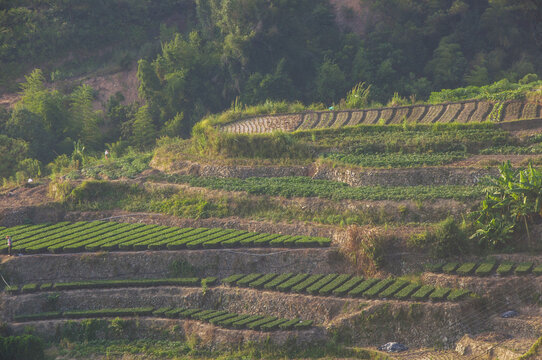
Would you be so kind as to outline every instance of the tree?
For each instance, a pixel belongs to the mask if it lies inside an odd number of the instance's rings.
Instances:
[[[79,137],[85,145],[94,150],[99,149],[102,144],[102,138],[100,129],[98,125],[98,113],[94,111],[92,106],[93,94],[93,90],[89,85],[83,84],[75,89],[71,95],[71,99],[70,114],[76,127],[80,130]]]
[[[52,133],[46,126],[42,118],[34,113],[30,111],[23,106],[17,106],[13,112],[11,117],[6,126],[6,132],[12,138],[24,140],[28,145],[28,156],[46,162],[52,160],[55,156],[54,148],[55,146],[55,139]]]
[[[466,68],[467,62],[461,51],[460,45],[451,41],[449,38],[443,38],[434,52],[433,57],[428,63],[426,67],[426,71],[433,76],[433,82],[437,88],[454,88],[461,84]]]
[[[28,145],[25,141],[21,140],[14,139],[0,133],[0,178],[7,178],[13,175],[17,167],[17,164],[27,156],[28,156]]]
[[[132,142],[137,146],[142,148],[147,147],[153,145],[157,135],[156,129],[149,111],[149,105],[144,106],[140,107],[135,116],[135,120],[133,124],[132,137]]]
[[[345,91],[345,76],[344,74],[337,64],[327,60],[319,68],[315,83],[316,92],[318,100],[328,104],[338,101],[340,97]]]

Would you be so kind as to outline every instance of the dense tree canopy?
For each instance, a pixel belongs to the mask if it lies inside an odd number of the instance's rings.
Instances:
[[[432,92],[447,88],[484,86],[502,79],[499,86],[518,93],[522,90],[509,84],[542,75],[542,9],[538,0],[361,0],[363,10],[371,13],[361,35],[350,32],[347,24],[337,24],[335,14],[345,8],[334,9],[328,0],[173,0],[159,1],[137,0],[100,0],[91,2],[80,0],[0,0],[0,87],[13,89],[13,78],[28,73],[21,89],[21,99],[11,112],[0,111],[1,146],[16,146],[24,156],[48,162],[59,155],[72,153],[76,141],[88,151],[119,147],[121,143],[141,147],[151,147],[158,136],[189,136],[193,125],[208,114],[222,111],[234,103],[238,106],[259,104],[269,100],[299,101],[305,104],[322,103],[319,107],[337,104],[344,98],[343,106],[365,106],[385,104],[393,97],[393,104],[405,103],[408,99],[427,100]],[[48,86],[48,82],[71,76],[67,69],[78,68],[81,74],[104,66],[100,53],[114,55],[120,48],[123,52],[114,60],[121,66],[138,61],[139,102],[125,105],[121,93],[110,98],[103,112],[94,111],[92,104],[95,93],[90,87],[73,84],[60,91]],[[442,92],[431,100],[456,98],[456,92]],[[7,162],[0,172],[7,173],[17,167]],[[41,64],[44,71],[28,69]]]

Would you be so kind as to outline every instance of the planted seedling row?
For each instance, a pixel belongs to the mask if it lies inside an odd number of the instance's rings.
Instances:
[[[57,291],[64,290],[89,289],[109,288],[132,287],[172,286],[200,286],[204,283],[207,286],[212,286],[216,284],[218,278],[214,277],[201,278],[195,277],[188,278],[172,278],[150,279],[115,280],[104,280],[84,281],[53,283],[36,284],[36,283],[25,284],[21,286],[13,285],[5,288],[6,292],[14,294],[20,292],[24,293],[42,291],[48,291],[53,290]]]
[[[506,261],[499,263],[495,261],[485,261],[480,263],[472,262],[463,263],[453,262],[431,265],[426,266],[428,271],[438,273],[453,274],[463,276],[488,276],[494,274],[502,276],[511,275],[524,275],[533,274],[538,276],[542,274],[542,264],[536,265],[532,262],[517,263]]]
[[[48,252],[55,253],[89,251],[108,251],[123,250],[128,251],[151,250],[205,249],[212,248],[255,247],[321,247],[330,245],[330,239],[318,237],[297,236],[249,232],[240,230],[197,228],[181,228],[153,225],[118,223],[100,221],[71,223],[65,222],[54,224],[26,225],[0,229],[0,234],[13,236],[13,250],[22,253],[41,253]],[[0,245],[0,252],[7,253],[7,245]]]
[[[270,274],[253,273],[249,274],[234,274],[221,280],[224,285],[255,288],[260,289],[275,290],[283,292],[307,293],[313,295],[328,295],[388,299],[406,300],[410,299],[420,301],[426,300],[439,301],[459,301],[470,295],[471,291],[460,289],[436,288],[430,285],[421,286],[408,281],[389,278],[388,279],[364,278],[360,276],[353,276],[346,274],[331,274],[327,275],[319,274],[295,274],[291,273],[283,274]]]
[[[232,313],[222,310],[206,310],[194,308],[173,308],[163,307],[155,310],[153,307],[139,307],[137,308],[110,308],[94,310],[78,310],[59,312],[58,311],[42,313],[16,315],[13,321],[20,322],[66,318],[73,319],[84,318],[130,316],[145,316],[166,317],[176,319],[189,319],[207,322],[219,326],[237,329],[245,329],[266,331],[281,330],[303,330],[312,326],[313,320],[289,319],[278,318],[274,316],[269,316],[242,314]]]

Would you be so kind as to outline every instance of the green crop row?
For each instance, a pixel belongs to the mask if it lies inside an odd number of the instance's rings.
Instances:
[[[104,251],[127,250],[131,251],[148,250],[162,250],[222,248],[245,247],[321,247],[330,245],[330,239],[318,237],[296,236],[250,232],[246,231],[225,229],[189,228],[181,228],[153,225],[134,224],[94,221],[95,222],[60,223],[52,225],[48,224],[32,226],[19,226],[2,230],[5,234],[10,233],[13,237],[13,250],[22,253],[39,253],[50,252],[55,253],[89,251]],[[7,244],[0,246],[0,252],[7,253]]]
[[[470,295],[470,291],[459,289],[436,288],[429,285],[421,286],[404,280],[371,278],[365,279],[359,276],[353,276],[346,274],[331,274],[327,275],[319,274],[270,274],[253,273],[249,274],[234,274],[221,280],[224,285],[233,286],[239,286],[288,292],[306,293],[314,295],[327,295],[375,298],[406,300],[410,299],[419,301],[424,300],[441,301],[445,300],[456,301],[461,300]]]
[[[248,178],[244,179],[234,178],[200,177],[185,175],[172,175],[163,180],[175,183],[188,184],[195,187],[203,187],[217,190],[234,191],[244,191],[251,194],[289,197],[320,197],[339,201],[348,199],[355,200],[419,200],[443,198],[462,200],[481,197],[483,193],[481,186],[444,185],[440,186],[367,186],[352,187],[345,183],[327,180],[313,179],[309,177],[298,177]]]
[[[24,314],[15,316],[13,320],[19,322],[66,318],[82,318],[105,317],[134,316],[148,316],[165,317],[183,319],[190,319],[208,322],[215,325],[238,329],[246,329],[268,331],[280,329],[281,330],[302,330],[308,328],[313,324],[313,320],[289,319],[285,319],[269,316],[231,313],[223,310],[206,310],[194,308],[179,308],[163,307],[155,310],[151,307],[139,307],[135,308],[111,308],[92,310],[75,310],[60,312],[60,311],[31,314]]]
[[[23,314],[14,316],[14,321],[19,322],[53,319],[64,318],[82,318],[105,317],[134,316],[148,316],[152,314],[153,308],[151,307],[140,307],[136,308],[113,308],[93,310],[78,310],[59,312],[51,312],[32,314]]]
[[[395,153],[373,154],[361,153],[363,154],[347,153],[340,153],[332,152],[324,155],[324,159],[343,164],[354,165],[365,167],[381,168],[382,167],[386,168],[432,166],[448,164],[465,158],[465,153],[456,152],[440,153],[426,153],[422,154],[410,153]]]
[[[70,282],[37,284],[34,283],[26,284],[20,287],[18,286],[10,286],[5,288],[6,291],[10,293],[15,293],[19,291],[24,292],[46,291],[55,290],[65,290],[88,289],[108,288],[131,287],[171,286],[200,286],[203,282],[207,286],[211,286],[215,284],[217,280],[217,277],[200,278],[195,277],[191,278],[171,278],[149,279],[115,280],[104,280],[84,281]]]
[[[496,274],[502,276],[514,274],[517,275],[528,275],[526,274],[542,275],[542,264],[535,266],[535,264],[531,262],[516,263],[508,261],[501,262],[500,264],[495,261],[486,261],[481,263],[472,262],[464,263],[452,262],[433,265],[429,265],[425,268],[429,271],[437,273],[455,274],[463,276],[471,275],[482,276],[487,276],[492,274]]]
[[[17,251],[21,251],[23,252],[26,247],[30,245],[34,245],[39,243],[42,241],[48,241],[62,237],[63,235],[67,235],[71,234],[71,230],[80,227],[85,226],[89,223],[83,222],[78,222],[73,224],[69,224],[63,227],[50,230],[49,227],[40,229],[42,231],[38,234],[35,234],[29,237],[25,237],[23,240],[18,237],[25,234],[20,234],[16,236],[13,236],[13,249]],[[0,247],[1,251],[5,253],[7,250],[7,246],[5,245]]]

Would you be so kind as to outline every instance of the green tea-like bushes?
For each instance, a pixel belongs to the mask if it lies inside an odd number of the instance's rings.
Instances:
[[[319,290],[333,280],[339,275],[337,274],[330,274],[325,276],[315,283],[307,288],[307,292],[311,294],[315,294],[319,292]]]
[[[14,316],[14,321],[19,322],[32,321],[43,320],[59,318],[62,314],[61,312],[55,311],[53,312],[47,312],[35,314],[26,314],[18,315]]]
[[[418,301],[422,300],[426,300],[429,296],[435,289],[435,287],[430,285],[423,285],[410,297],[414,300],[418,300]]]
[[[452,290],[449,294],[447,298],[450,301],[458,301],[463,299],[471,294],[472,293],[468,290],[464,289],[455,289],[457,290]]]
[[[493,260],[486,260],[477,267],[475,262],[461,263],[453,262],[445,264],[444,266],[440,266],[434,267],[430,265],[425,267],[429,271],[438,272],[440,267],[444,273],[451,274],[456,273],[463,276],[469,275],[484,276],[488,276],[495,272],[497,275],[504,276],[514,273],[516,275],[525,275],[531,273],[531,271],[536,275],[542,275],[542,265],[535,266],[532,262],[527,262],[519,264],[513,263],[515,262],[506,261],[499,263]]]
[[[471,262],[470,263],[466,263],[462,264],[456,269],[456,273],[459,275],[469,275],[473,273],[477,265],[477,263]]]
[[[239,286],[248,286],[249,283],[255,280],[256,280],[262,276],[262,274],[258,273],[253,273],[255,274],[251,274],[247,275],[240,279],[236,281],[236,284]]]
[[[457,262],[452,262],[445,264],[442,268],[442,272],[447,274],[451,274],[452,273],[458,268],[460,264]]]
[[[106,280],[84,281],[77,282],[57,283],[53,284],[52,288],[55,290],[68,290],[83,289],[106,288],[131,287],[162,286],[170,285],[179,286],[200,286],[202,279],[198,278],[166,278],[162,279],[146,279],[124,280]]]
[[[534,264],[531,262],[525,262],[519,264],[514,271],[515,274],[518,275],[523,275],[528,274],[532,271]]]
[[[305,291],[308,287],[312,285],[319,280],[325,276],[321,274],[315,274],[317,275],[312,275],[310,276],[305,280],[296,285],[291,288],[291,291],[296,292],[301,292]]]
[[[380,293],[394,282],[394,280],[392,279],[384,279],[377,283],[373,286],[363,293],[363,296],[371,298],[377,297]]]
[[[344,283],[349,279],[350,279],[351,275],[347,274],[341,274],[334,279],[326,285],[319,289],[318,292],[321,295],[327,295],[329,294],[340,286]]]
[[[38,284],[33,283],[22,285],[21,292],[26,293],[34,292],[38,290]]]
[[[486,276],[492,273],[496,267],[496,263],[494,262],[485,262],[481,264],[480,264],[474,273],[478,276]]]
[[[11,228],[6,229],[4,233],[17,234],[12,248],[18,252],[35,254],[47,252],[60,253],[87,251],[118,251],[165,250],[225,248],[242,246],[249,247],[265,247],[269,246],[284,247],[316,247],[329,246],[331,242],[329,238],[258,233],[229,229],[187,228],[181,228],[153,225],[119,223],[99,221],[87,222],[48,224]],[[7,253],[7,244],[0,247],[0,252]]]
[[[360,296],[362,294],[368,289],[381,280],[377,279],[366,279],[356,286],[351,290],[348,293],[348,295],[356,297],[356,296]]]
[[[249,287],[256,288],[260,288],[277,276],[277,274],[271,273],[270,274],[266,274],[260,278],[248,284]]]
[[[101,317],[133,316],[143,316],[152,315],[153,307],[139,307],[137,308],[116,308],[110,309],[88,310],[84,310],[66,311],[62,313],[62,317],[73,318]]]
[[[429,298],[433,301],[441,301],[447,298],[451,291],[451,289],[447,288],[437,288],[430,294]]]
[[[342,285],[332,291],[333,295],[341,296],[345,294],[351,290],[356,286],[361,283],[364,279],[362,276],[356,276],[351,279],[347,281]]]
[[[393,295],[395,299],[401,300],[405,300],[411,297],[420,287],[420,285],[416,284],[410,284],[405,287]]]
[[[292,287],[296,285],[310,276],[309,274],[297,274],[291,278],[281,284],[278,285],[277,288],[280,291],[287,291],[291,289]]]
[[[234,274],[221,280],[222,283],[228,285],[230,285],[234,283],[245,276],[245,274]]]
[[[379,296],[383,298],[388,298],[392,296],[399,291],[404,287],[408,285],[410,283],[407,281],[401,280],[397,280],[388,287],[388,288],[381,292]]]
[[[497,274],[502,276],[509,275],[512,273],[515,266],[515,263],[511,262],[502,262],[497,268],[496,272]]]
[[[264,289],[274,289],[280,284],[286,281],[295,275],[292,273],[287,273],[279,275],[269,282],[264,285]]]

